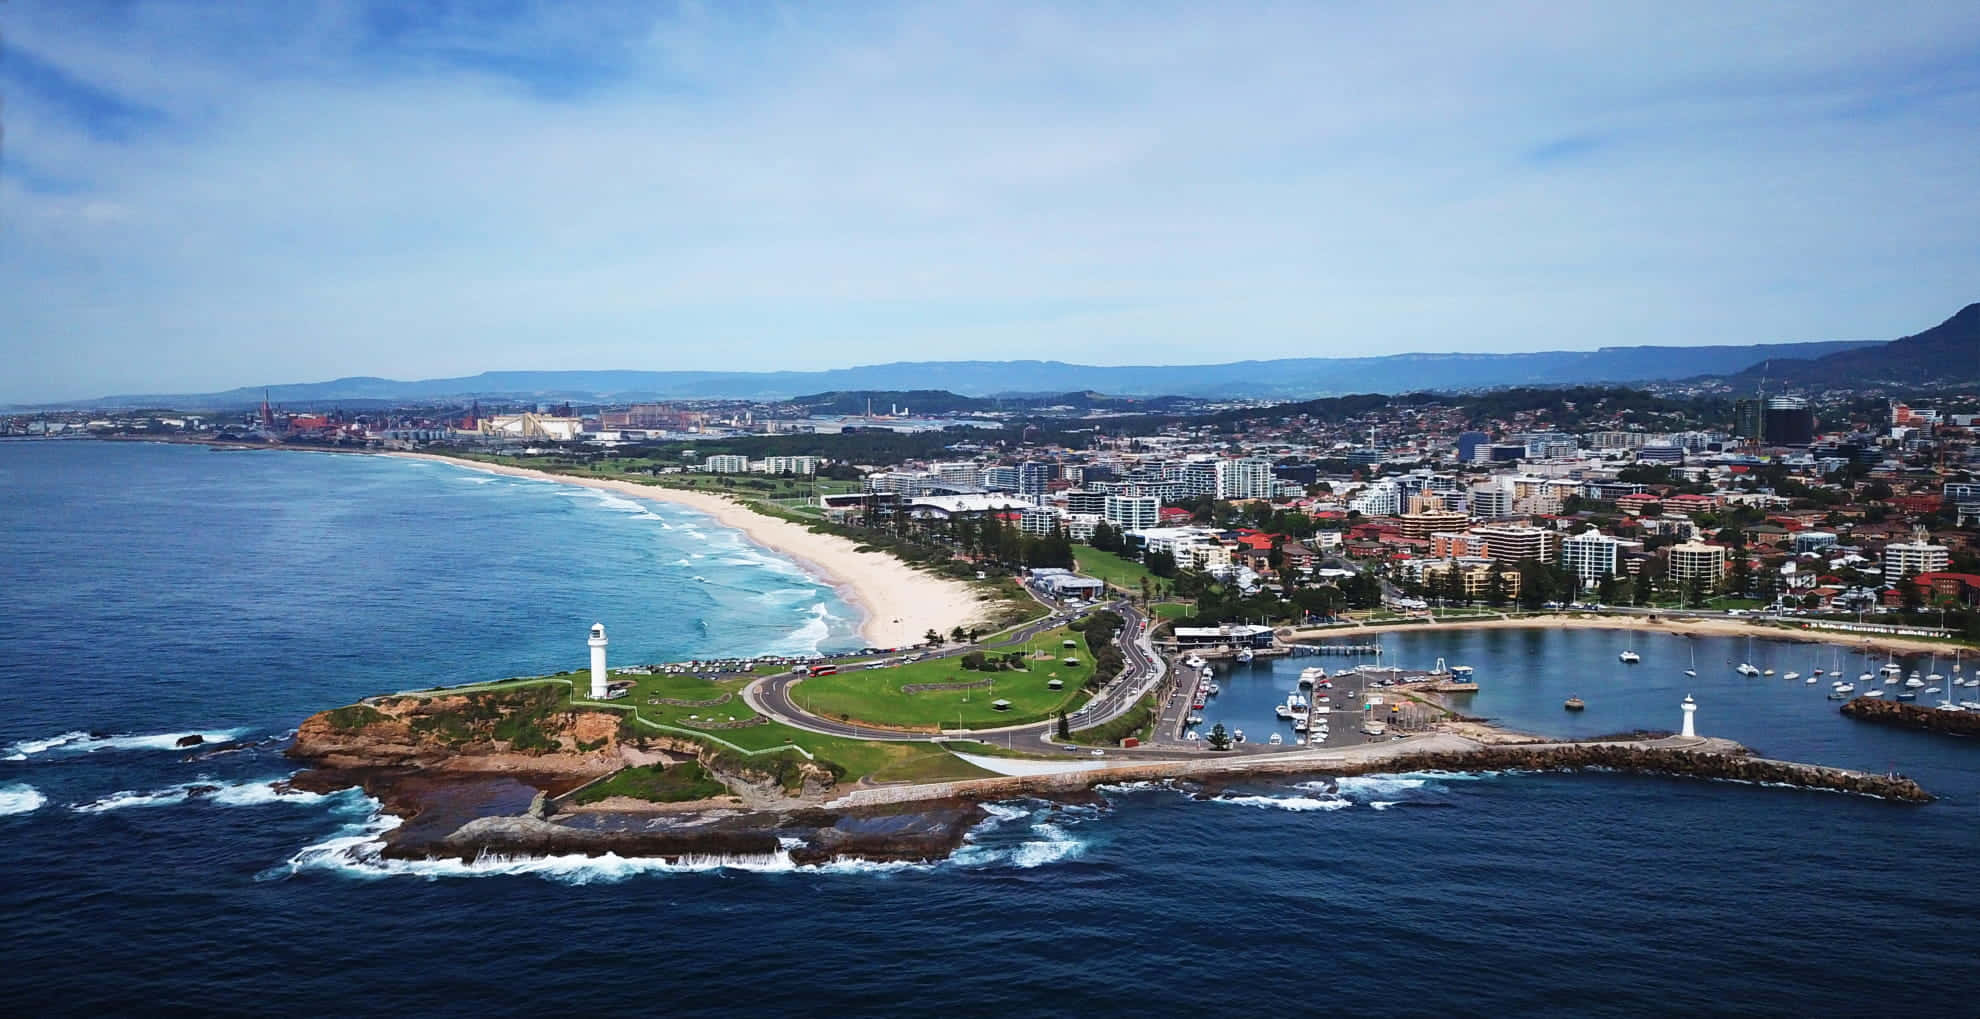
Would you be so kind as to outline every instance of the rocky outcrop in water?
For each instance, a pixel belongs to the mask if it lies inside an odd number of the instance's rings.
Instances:
[[[1842,714],[1859,720],[1916,729],[1960,735],[1980,736],[1980,712],[1946,710],[1908,703],[1858,697],[1847,702],[1839,708]]]

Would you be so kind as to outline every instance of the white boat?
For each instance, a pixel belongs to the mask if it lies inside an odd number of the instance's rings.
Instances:
[[[1867,691],[1862,695],[1866,698],[1882,698],[1885,692],[1880,688],[1874,688]]]
[[[1690,645],[1690,667],[1684,670],[1684,674],[1689,677],[1696,677],[1697,674],[1695,666],[1695,644]]]
[[[1206,661],[1199,656],[1192,655],[1185,660],[1184,664],[1193,669],[1199,669],[1203,668]]]
[[[1297,732],[1308,732],[1310,727],[1308,721],[1304,718],[1295,718],[1293,722],[1293,729]]]
[[[1232,736],[1234,743],[1241,743],[1245,742],[1244,733],[1242,729],[1234,729]]]
[[[1914,671],[1904,682],[1904,686],[1908,689],[1918,689],[1926,686],[1926,682]]]
[[[1794,680],[1800,678],[1801,674],[1797,671],[1790,671],[1783,674],[1782,678],[1785,680]]]
[[[1741,663],[1736,668],[1737,673],[1744,676],[1756,676],[1760,674],[1760,670],[1749,663]]]
[[[1255,656],[1253,651],[1247,648],[1239,650],[1235,657],[1237,662],[1244,663],[1252,662]]]
[[[1812,685],[1818,682],[1819,675],[1811,675],[1806,677],[1804,681],[1805,685]]]
[[[1875,681],[1875,676],[1869,672],[1864,672],[1859,675],[1857,682],[1866,683],[1867,684]]]
[[[1856,688],[1853,684],[1847,683],[1840,683],[1835,685],[1834,689],[1839,693],[1848,694],[1855,692]]]
[[[1321,668],[1306,668],[1300,673],[1297,684],[1301,687],[1313,687],[1319,679],[1325,679],[1325,670]]]
[[[1184,737],[1186,741],[1199,741],[1201,737],[1200,733],[1196,730],[1193,729],[1188,731]]]
[[[1220,694],[1221,688],[1219,684],[1213,682],[1208,685],[1207,690],[1208,694],[1214,696]]]
[[[1629,664],[1635,664],[1641,661],[1639,654],[1632,650],[1623,650],[1618,657],[1621,662]]]
[[[1891,672],[1884,675],[1883,682],[1886,685],[1892,685],[1897,684],[1900,680],[1900,673],[1896,672]]]
[[[1292,709],[1286,704],[1282,703],[1275,706],[1275,714],[1282,719],[1289,719],[1293,716]]]
[[[1938,686],[1932,686],[1924,689],[1924,694],[1933,694],[1941,692],[1942,688]]]
[[[1771,668],[1766,669],[1762,670],[1762,675],[1767,676],[1771,676],[1775,674],[1775,670]]]
[[[1283,745],[1284,741],[1282,734],[1275,732],[1270,735],[1268,740],[1268,744],[1276,746]]]

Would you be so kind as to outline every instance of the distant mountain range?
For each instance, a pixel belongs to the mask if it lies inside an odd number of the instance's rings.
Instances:
[[[679,399],[787,399],[803,394],[938,390],[969,397],[1087,392],[1132,397],[1168,395],[1213,398],[1299,399],[1350,393],[1471,390],[1518,385],[1546,386],[1717,378],[1756,382],[1765,362],[1769,379],[1781,383],[1882,380],[1911,383],[1942,380],[1948,371],[1974,375],[1976,334],[1980,334],[1980,305],[1972,305],[1935,329],[1896,341],[1841,341],[1689,347],[1645,346],[1508,354],[1400,354],[1376,357],[1279,359],[1182,366],[1093,366],[1051,361],[971,361],[903,362],[818,371],[499,371],[464,377],[409,381],[360,376],[316,383],[268,385],[269,399],[286,407],[360,406],[479,399],[592,403]],[[258,405],[265,388],[257,386],[203,394],[128,394],[60,406],[227,409]]]
[[[1739,385],[1766,383],[1770,391],[1777,385],[1807,388],[1863,388],[1882,384],[1896,386],[1949,385],[1980,382],[1980,303],[1973,303],[1932,329],[1873,347],[1845,350],[1814,358],[1771,357],[1740,372],[1729,380]]]

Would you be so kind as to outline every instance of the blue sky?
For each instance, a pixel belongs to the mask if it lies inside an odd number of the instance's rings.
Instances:
[[[0,7],[6,151],[0,165],[0,400],[47,400],[375,375],[410,378],[527,368],[815,368],[922,358],[1056,358],[1092,363],[1175,363],[1432,350],[1489,351],[1890,337],[1934,324],[1980,294],[1980,6],[1968,4],[949,4],[169,3],[12,0]]]

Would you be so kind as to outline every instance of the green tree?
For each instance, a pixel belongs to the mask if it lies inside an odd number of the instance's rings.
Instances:
[[[1229,749],[1232,744],[1232,739],[1222,723],[1218,722],[1213,727],[1207,738],[1207,742],[1212,750],[1222,751]]]
[[[1917,581],[1918,572],[1914,570],[1907,573],[1899,582],[1899,589],[1902,611],[1908,614],[1921,611],[1925,603],[1924,593]]]
[[[1727,581],[1726,588],[1729,593],[1739,597],[1748,597],[1752,588],[1752,572],[1750,560],[1743,550],[1736,550]]]
[[[932,645],[940,643],[942,639],[940,633],[931,627],[924,633],[924,643]]]
[[[1056,738],[1063,740],[1070,740],[1071,732],[1067,713],[1062,708],[1057,714]]]
[[[964,629],[961,625],[956,625],[950,632],[950,640],[957,643],[962,643],[967,639],[967,635]]]
[[[1495,608],[1503,608],[1510,599],[1509,586],[1503,570],[1494,563],[1484,591],[1487,604]]]
[[[1605,574],[1598,580],[1597,591],[1597,600],[1604,605],[1617,603],[1617,579],[1614,574]]]

